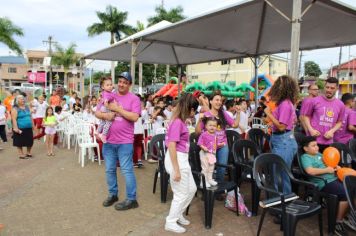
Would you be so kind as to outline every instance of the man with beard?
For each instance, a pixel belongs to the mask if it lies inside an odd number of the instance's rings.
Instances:
[[[316,97],[312,99],[310,103],[306,105],[305,110],[301,114],[304,118],[304,122],[310,135],[316,137],[320,152],[322,152],[327,147],[334,141],[334,135],[337,130],[341,127],[345,111],[345,106],[339,99],[335,98],[336,91],[338,90],[338,80],[333,77],[329,77],[325,83],[324,94]]]

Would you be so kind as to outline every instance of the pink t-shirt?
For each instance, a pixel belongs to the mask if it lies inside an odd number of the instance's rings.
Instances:
[[[225,130],[226,128],[227,127],[223,128],[222,127],[221,123],[219,119],[217,119],[218,121],[218,126],[216,131],[217,141],[218,145],[225,144],[227,144],[227,139]],[[224,116],[227,124],[228,126],[232,126],[234,123],[234,119],[230,117],[230,115],[225,111],[223,111]],[[206,117],[214,117],[214,115],[209,111],[208,111],[204,113],[205,118]],[[201,121],[201,129],[203,133],[205,130],[204,124]]]
[[[351,125],[352,125],[356,126],[356,112],[349,108],[345,108],[345,112],[341,128],[339,130],[335,132],[334,137],[334,141],[346,144],[348,143],[348,141],[354,137],[354,134],[350,131],[348,130],[348,126]]]
[[[112,123],[107,135],[107,142],[113,144],[129,144],[133,143],[134,139],[134,122],[128,120],[124,118],[117,113],[116,116]],[[141,105],[140,100],[137,96],[132,93],[128,92],[127,94],[123,95],[116,94],[114,98],[117,104],[122,106],[124,110],[131,112],[137,113],[139,116],[141,113]]]
[[[309,107],[309,105],[312,101],[313,98],[309,97],[307,97],[302,101],[301,110],[300,108],[300,113],[301,115],[305,115],[306,111],[307,111],[307,107]]]
[[[117,93],[115,92],[109,92],[104,90],[101,95],[102,97],[102,102],[109,102],[109,103],[114,101],[116,96],[117,96]]]
[[[333,143],[333,139],[328,139],[324,138],[324,134],[332,128],[333,128],[338,121],[342,121],[344,116],[345,111],[345,107],[343,103],[338,99],[329,100],[322,96],[317,97],[313,98],[311,103],[307,104],[307,106],[304,114],[310,118],[310,122],[312,127],[320,132],[320,134],[317,138],[317,143],[327,145]]]
[[[209,132],[205,131],[199,136],[198,143],[196,143],[200,146],[203,145],[205,147],[210,151],[208,152],[214,153],[216,152],[217,144],[217,139],[215,134],[210,134]]]
[[[165,139],[165,143],[167,147],[170,142],[176,142],[176,150],[179,152],[185,153],[189,153],[189,132],[186,124],[180,119],[173,119],[168,126],[166,135]]]
[[[292,102],[288,99],[287,99],[283,101],[282,101],[273,112],[273,116],[281,123],[285,125],[286,125],[286,130],[292,130],[293,128],[294,122],[296,118],[295,108]],[[274,124],[272,128],[273,132],[278,131],[277,127]]]

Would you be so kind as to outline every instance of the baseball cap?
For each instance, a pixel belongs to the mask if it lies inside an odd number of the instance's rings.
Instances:
[[[119,78],[124,78],[130,82],[132,82],[132,78],[129,72],[122,72],[119,76]]]

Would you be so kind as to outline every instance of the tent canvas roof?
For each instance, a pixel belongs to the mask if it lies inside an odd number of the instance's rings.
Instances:
[[[290,51],[291,37],[291,22],[286,19],[270,5],[272,5],[279,9],[285,16],[291,19],[293,0],[250,0],[237,3],[172,24],[163,25],[132,36],[121,41],[112,46],[86,56],[84,58],[118,61],[131,61],[131,42],[135,40],[138,44],[136,54],[136,62],[166,64],[191,64],[232,58],[263,55]],[[356,10],[337,1],[325,0],[302,0],[302,11],[307,9],[302,17],[300,45],[301,50],[314,49],[356,44]]]

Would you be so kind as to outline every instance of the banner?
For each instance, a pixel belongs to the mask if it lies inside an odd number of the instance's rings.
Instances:
[[[44,72],[27,72],[28,80],[28,82],[35,83],[45,83],[46,81],[46,73]]]

